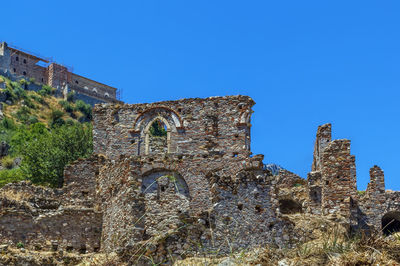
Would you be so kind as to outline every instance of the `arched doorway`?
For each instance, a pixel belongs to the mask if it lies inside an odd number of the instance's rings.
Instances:
[[[393,211],[386,213],[382,218],[382,230],[385,235],[389,235],[396,232],[400,232],[400,211]]]

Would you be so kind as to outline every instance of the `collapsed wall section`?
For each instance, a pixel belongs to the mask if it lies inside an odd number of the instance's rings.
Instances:
[[[91,208],[94,206],[96,193],[97,179],[99,172],[99,170],[105,162],[107,160],[102,156],[97,155],[93,155],[89,158],[85,159],[79,159],[69,165],[66,166],[64,170],[64,185],[62,189],[63,191],[63,205],[68,206],[83,206]]]
[[[26,181],[14,184],[10,184],[0,189],[0,242],[16,245],[20,243],[26,247],[31,249],[42,250],[55,250],[59,249],[82,252],[99,250],[102,224],[102,214],[89,208],[79,207],[62,207],[60,198],[62,198],[62,191],[34,186]]]

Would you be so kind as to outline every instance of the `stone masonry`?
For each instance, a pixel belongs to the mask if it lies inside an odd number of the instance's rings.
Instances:
[[[90,251],[115,252],[132,264],[146,264],[145,257],[150,257],[158,263],[203,253],[225,254],[234,251],[269,245],[288,247],[297,243],[293,240],[302,238],[285,216],[296,212],[326,217],[345,225],[351,233],[355,230],[382,230],[386,234],[400,230],[400,192],[385,191],[383,172],[377,165],[370,169],[371,181],[365,194],[356,190],[356,175],[355,158],[350,152],[350,140],[332,140],[331,125],[327,124],[318,127],[311,170],[306,180],[287,170],[281,170],[275,176],[263,166],[263,155],[252,155],[250,148],[251,114],[254,102],[249,96],[235,96],[185,99],[146,104],[103,104],[95,106],[93,116],[94,153],[90,158],[78,160],[64,169],[64,187],[55,190],[35,186],[26,182],[8,185],[0,190],[0,242],[16,244],[21,241],[26,247],[47,250],[58,249],[83,252]],[[156,136],[150,129],[154,123],[165,128],[166,135]]]
[[[33,80],[37,83],[47,85],[57,89],[57,92],[62,95],[74,90],[77,98],[91,104],[100,103],[114,103],[119,102],[117,99],[117,89],[74,73],[67,67],[24,51],[10,46],[5,42],[0,42],[0,74],[5,75],[13,80],[22,79]]]

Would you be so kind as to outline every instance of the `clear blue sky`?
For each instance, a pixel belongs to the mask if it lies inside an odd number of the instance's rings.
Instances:
[[[75,72],[122,89],[122,99],[129,103],[149,102],[172,99],[244,94],[252,97],[256,102],[252,123],[252,149],[255,154],[264,153],[266,163],[276,163],[304,177],[311,167],[314,137],[318,125],[329,122],[333,123],[333,137],[352,139],[352,153],[356,156],[358,188],[364,190],[369,179],[369,168],[376,164],[384,168],[387,188],[400,190],[400,29],[400,1],[253,1],[173,1],[81,1],[19,1],[2,1],[0,38],[12,44],[54,59],[58,62],[74,67]]]

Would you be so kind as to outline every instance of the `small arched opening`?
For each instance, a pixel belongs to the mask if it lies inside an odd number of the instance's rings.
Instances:
[[[161,117],[157,117],[151,121],[148,125],[145,130],[145,140],[146,144],[145,149],[146,154],[164,154],[169,152],[170,144],[170,127],[168,122],[165,118]]]
[[[159,171],[155,171],[143,176],[141,189],[143,194],[152,193],[162,193],[170,191],[175,191],[173,192],[186,196],[184,197],[189,197],[189,189],[187,184],[183,178],[179,173],[171,171],[165,170],[161,170]]]
[[[382,230],[385,235],[389,235],[396,232],[400,232],[400,211],[393,211],[385,214],[382,218]]]
[[[279,201],[279,207],[282,214],[288,214],[301,213],[302,211],[302,207],[300,203],[295,201],[291,199],[282,199],[280,200]]]

